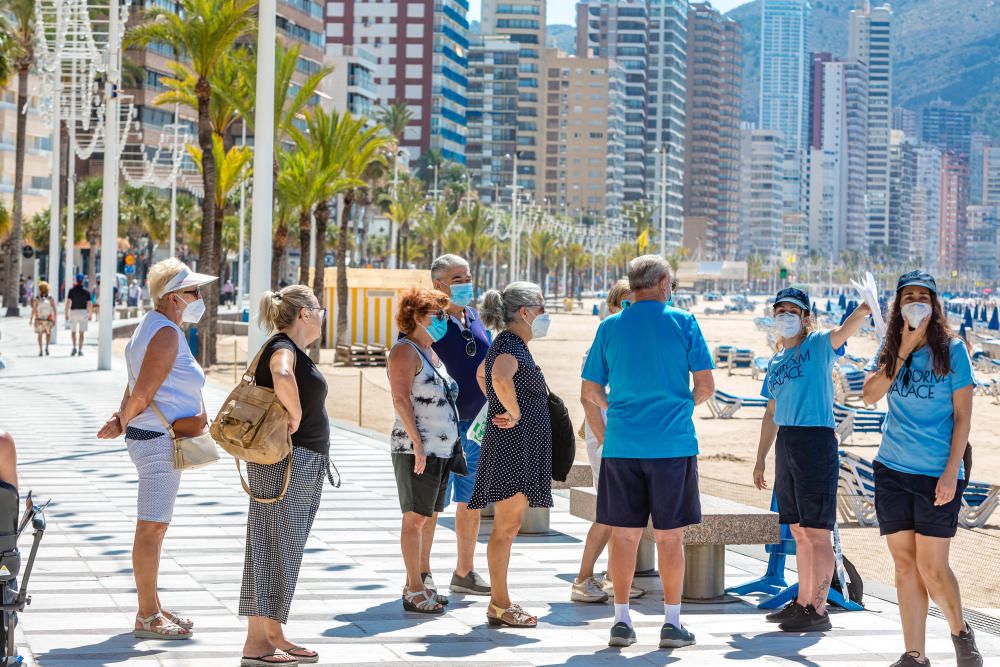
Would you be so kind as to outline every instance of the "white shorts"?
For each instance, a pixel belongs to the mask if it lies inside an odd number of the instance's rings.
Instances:
[[[76,310],[70,310],[70,318],[71,330],[75,333],[84,333],[87,331],[89,318],[87,309],[78,309]]]

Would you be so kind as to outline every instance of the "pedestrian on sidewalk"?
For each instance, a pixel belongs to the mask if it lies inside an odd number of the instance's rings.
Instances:
[[[195,273],[177,259],[171,257],[152,266],[148,277],[156,307],[142,318],[125,349],[128,382],[119,411],[115,412],[98,433],[98,438],[113,439],[124,433],[129,454],[138,472],[137,524],[132,553],[133,570],[138,596],[138,610],[134,627],[134,637],[146,639],[185,640],[193,636],[194,622],[164,608],[159,598],[157,584],[161,547],[172,516],[181,476],[174,466],[174,444],[166,425],[171,424],[176,437],[192,437],[204,432],[207,422],[202,396],[205,376],[186,343],[180,323],[198,323],[205,309],[199,288],[217,279],[213,276]]]
[[[431,266],[431,278],[436,289],[450,296],[446,309],[447,329],[442,339],[433,344],[433,349],[458,384],[459,433],[467,463],[468,475],[449,474],[445,505],[450,501],[456,502],[455,530],[457,545],[457,559],[450,585],[451,592],[475,595],[489,595],[492,589],[474,568],[474,556],[480,528],[480,511],[468,508],[478,468],[480,445],[467,437],[469,427],[485,404],[486,399],[476,379],[476,371],[486,356],[491,338],[474,307],[475,296],[469,264],[464,258],[453,254],[446,254],[434,260]],[[431,542],[436,522],[428,522]],[[435,588],[432,579],[429,588]]]
[[[550,319],[545,311],[544,298],[538,285],[528,282],[512,282],[502,291],[490,290],[484,296],[481,312],[483,322],[497,334],[477,372],[477,379],[489,402],[478,472],[468,508],[477,510],[494,503],[494,520],[487,551],[492,591],[487,617],[490,626],[536,627],[538,618],[511,601],[508,584],[508,570],[512,545],[528,507],[552,507],[552,438],[546,381],[526,345],[530,340],[547,336]]]
[[[714,391],[711,354],[696,320],[690,313],[668,305],[674,288],[670,265],[659,255],[643,255],[629,262],[628,279],[633,298],[629,307],[601,322],[582,371],[581,399],[607,411],[598,487],[597,522],[612,526],[610,571],[614,585],[614,622],[610,634],[609,646],[629,646],[637,640],[628,608],[639,542],[651,516],[658,556],[658,567],[664,593],[664,618],[659,641],[660,648],[675,648],[695,644],[695,636],[680,621],[684,569],[684,527],[701,522],[697,464],[698,444],[692,418],[694,406],[709,399]]]
[[[325,404],[328,389],[325,377],[305,350],[321,336],[326,311],[320,305],[310,287],[292,284],[276,292],[266,292],[260,301],[259,325],[267,332],[276,332],[266,343],[258,363],[255,381],[258,386],[272,388],[277,399],[288,412],[292,447],[291,459],[272,464],[247,463],[247,479],[253,498],[281,498],[274,503],[250,499],[247,519],[246,548],[238,614],[249,618],[241,665],[245,667],[264,665],[289,665],[319,662],[318,652],[297,645],[285,637],[283,625],[287,623],[307,540],[320,503],[324,481],[328,479],[334,485],[329,458],[330,426]],[[292,467],[286,490],[282,497],[288,464]]]
[[[834,367],[849,338],[857,333],[870,314],[870,308],[863,302],[839,327],[829,330],[817,330],[812,316],[809,295],[801,290],[789,286],[779,291],[773,303],[777,351],[769,363],[760,395],[769,400],[762,423],[753,480],[757,489],[766,489],[765,464],[771,445],[775,445],[774,493],[777,501],[780,523],[788,525],[795,540],[799,595],[782,609],[767,615],[766,620],[779,623],[779,630],[791,632],[827,631],[832,627],[826,607],[828,591],[835,567],[832,533],[835,526],[840,465],[834,415]]]
[[[73,348],[71,356],[82,355],[84,337],[88,327],[88,323],[93,314],[93,301],[91,293],[84,286],[84,276],[81,272],[75,276],[75,284],[68,292],[66,302],[66,318],[70,323]]]
[[[613,585],[610,573],[610,553],[609,557],[609,571],[602,584],[594,574],[594,568],[597,560],[609,542],[612,531],[612,527],[595,521],[589,530],[584,545],[579,572],[573,583],[571,591],[571,600],[576,602],[597,603],[606,602],[613,593]],[[606,411],[589,401],[582,401],[585,415],[585,421],[583,426],[588,458],[592,471],[595,489],[599,487],[599,479],[606,422]],[[606,300],[606,306],[610,316],[629,306],[632,295],[627,279],[621,279],[609,290]],[[628,598],[635,599],[645,594],[644,590],[633,585]],[[584,353],[584,365],[589,353]]]
[[[886,396],[888,408],[882,439],[874,464],[875,506],[881,535],[885,535],[894,562],[897,597],[906,651],[893,667],[924,667],[930,663],[925,654],[926,624],[930,596],[944,615],[950,627],[958,667],[981,667],[984,663],[971,628],[964,619],[959,585],[949,563],[950,542],[957,532],[958,518],[969,474],[962,462],[968,448],[973,402],[973,372],[970,357],[962,340],[951,330],[937,292],[936,280],[929,274],[917,270],[900,276],[883,346],[865,369],[870,372],[864,386],[864,401],[873,404]]]
[[[443,613],[448,598],[437,595],[430,572],[430,552],[434,527],[439,512],[443,510],[454,448],[459,439],[459,419],[456,403],[459,387],[431,346],[442,338],[447,328],[448,296],[435,290],[415,289],[401,295],[396,320],[402,335],[390,351],[387,370],[396,418],[391,434],[392,460],[401,510],[403,514],[400,541],[407,579],[403,592],[403,606],[405,611],[435,614]]]
[[[38,283],[39,295],[31,300],[32,309],[29,321],[29,325],[33,324],[37,337],[40,357],[49,355],[49,347],[52,331],[56,324],[56,313],[57,307],[54,298],[50,295],[49,284],[43,280]]]

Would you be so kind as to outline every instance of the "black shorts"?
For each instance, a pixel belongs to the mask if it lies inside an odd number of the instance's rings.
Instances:
[[[832,530],[836,522],[839,463],[838,443],[833,429],[824,427],[779,426],[776,443],[775,490],[781,524],[797,524],[802,527]]]
[[[601,458],[597,504],[597,522],[606,525],[630,528],[646,528],[651,515],[653,527],[659,530],[669,530],[702,522],[698,480],[697,457],[644,459],[634,458]]]
[[[897,532],[911,530],[918,534],[930,537],[951,538],[956,535],[962,495],[967,485],[967,480],[958,480],[955,496],[952,501],[942,506],[934,506],[938,478],[901,472],[890,468],[875,460],[873,465],[875,485],[875,498],[876,512],[881,535],[887,535]]]
[[[424,471],[420,476],[413,473],[414,455],[393,453],[392,460],[397,486],[400,508],[403,513],[412,512],[428,517],[443,510],[446,504],[446,493],[449,476],[449,458],[427,457]]]

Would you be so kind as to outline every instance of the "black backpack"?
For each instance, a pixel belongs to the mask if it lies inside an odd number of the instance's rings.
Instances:
[[[552,479],[561,482],[565,482],[575,460],[576,448],[576,439],[572,423],[567,409],[561,398],[548,390],[548,404],[552,438]]]
[[[859,605],[863,605],[863,581],[855,566],[850,562],[846,556],[842,556],[842,561],[844,569],[845,580],[848,590],[847,599]],[[836,567],[832,577],[831,588],[843,594],[838,576],[837,576]]]

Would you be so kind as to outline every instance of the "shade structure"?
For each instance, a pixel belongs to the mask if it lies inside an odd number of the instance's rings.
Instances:
[[[979,306],[980,305],[976,304],[973,314],[973,318],[977,320],[980,319],[980,311]]]
[[[832,304],[830,300],[828,299],[826,303],[826,307],[825,309],[827,313],[832,312]]]
[[[995,306],[988,325],[988,330],[1000,330],[1000,310]]]
[[[849,313],[845,310],[842,315],[840,319],[840,326],[841,324],[842,326],[849,316]]]
[[[980,321],[986,323],[989,321],[988,314],[988,310],[986,305],[984,304],[980,311]]]
[[[974,325],[973,320],[972,313],[970,309],[966,307],[964,315],[963,325],[967,328],[972,329]]]
[[[967,340],[967,332],[966,327],[964,322],[963,322],[960,327],[959,331],[959,335],[963,340]]]
[[[841,293],[839,297],[838,304],[841,309],[846,308],[847,302],[845,294]]]

